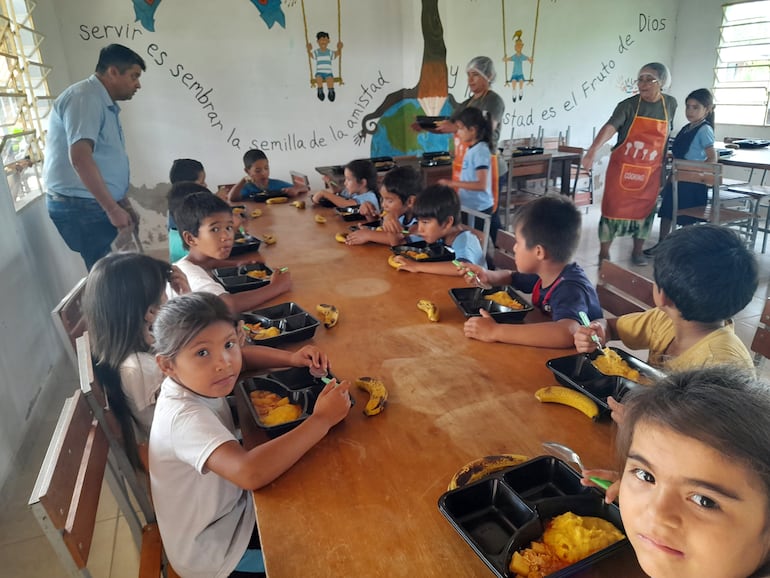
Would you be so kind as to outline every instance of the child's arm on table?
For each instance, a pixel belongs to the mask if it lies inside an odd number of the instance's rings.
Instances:
[[[480,310],[481,317],[471,317],[464,323],[464,336],[486,342],[500,342],[538,347],[563,348],[573,348],[574,340],[573,334],[579,326],[578,322],[572,319],[564,319],[540,323],[528,324],[498,324],[486,310]]]
[[[592,339],[593,334],[598,336],[600,341],[605,344],[609,341],[619,339],[616,328],[617,324],[617,318],[611,318],[609,319],[599,319],[592,321],[588,327],[581,326],[575,331],[574,338],[574,344],[578,352],[583,353],[590,353],[596,350],[598,346]]]
[[[296,428],[278,437],[247,451],[237,441],[229,441],[216,448],[211,454],[206,462],[205,467],[240,487],[246,490],[256,490],[272,482],[286,471],[327,434],[330,428],[344,418],[350,410],[349,382],[344,381],[337,385],[333,380],[322,391],[317,400],[312,414]]]
[[[411,272],[436,274],[450,276],[460,276],[463,274],[462,270],[454,266],[451,261],[441,262],[430,262],[426,263],[409,259],[399,255],[394,259],[401,264],[400,270]]]
[[[228,201],[233,202],[239,201],[243,199],[242,195],[242,191],[244,187],[248,181],[248,177],[243,177],[240,181],[231,187],[228,193]]]
[[[241,348],[245,369],[257,369],[283,367],[306,367],[327,370],[330,368],[328,358],[317,346],[307,345],[294,352],[274,348],[260,345],[246,345]]]
[[[405,237],[401,232],[395,233],[388,232],[384,230],[380,231],[365,229],[359,229],[349,233],[346,242],[347,245],[358,245],[370,242],[382,244],[390,246],[398,245],[403,243]]]
[[[267,301],[279,295],[288,291],[292,288],[292,280],[289,272],[281,272],[276,270],[271,277],[270,283],[259,288],[234,294],[225,293],[220,296],[227,305],[231,312],[236,314],[242,312],[252,310]]]
[[[312,195],[311,199],[313,203],[318,204],[323,198],[329,201],[337,207],[348,207],[357,206],[358,204],[354,199],[347,199],[333,192],[325,190],[318,191]]]

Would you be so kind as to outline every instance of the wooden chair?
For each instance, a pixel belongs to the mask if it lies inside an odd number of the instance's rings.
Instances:
[[[493,252],[493,263],[496,269],[500,269],[515,270],[515,258],[513,248],[515,244],[515,235],[511,232],[500,229],[497,234],[496,242],[496,246]]]
[[[54,324],[73,366],[77,368],[76,339],[84,333],[86,324],[81,303],[87,277],[83,277],[76,284],[55,307],[51,313]]]
[[[551,154],[546,154],[529,156],[513,157],[509,160],[507,185],[501,207],[503,211],[502,227],[508,229],[510,222],[510,216],[519,207],[530,202],[536,198],[547,193],[547,184],[551,171]],[[541,180],[543,184],[542,189],[537,191],[529,185],[536,180]]]
[[[461,207],[461,223],[469,228],[477,237],[481,243],[483,254],[486,255],[489,248],[491,225],[491,215],[465,207]]]
[[[712,163],[674,159],[672,165],[671,179],[672,185],[672,214],[678,216],[687,216],[699,221],[736,228],[746,240],[748,246],[753,248],[757,228],[759,199],[748,195],[738,195],[743,200],[746,208],[742,210],[726,207],[720,199],[720,192],[723,184],[722,179],[722,166],[718,163]],[[712,193],[711,198],[706,205],[678,210],[678,185],[682,182],[687,182],[703,184],[710,188]]]
[[[570,172],[571,178],[570,193],[573,200],[577,206],[587,206],[593,204],[593,176],[592,171],[582,166],[582,158],[584,151],[583,147],[571,146],[562,143],[558,148],[558,152],[566,152],[579,154],[581,158],[571,161],[571,167]],[[584,190],[578,191],[578,186],[582,178],[586,179],[588,184]]]
[[[601,307],[613,315],[618,316],[636,312],[640,312],[655,307],[653,296],[653,282],[646,278],[609,261],[605,259],[600,265],[598,282],[596,287]]]
[[[758,368],[764,360],[770,358],[770,299],[767,299],[762,313],[753,339],[751,345],[751,350],[754,354],[754,362]]]
[[[96,516],[103,479],[111,464],[107,458],[109,447],[104,431],[80,391],[76,390],[75,394],[66,400],[29,501],[30,508],[69,575],[90,578],[91,574],[87,566],[96,523]],[[151,523],[143,528],[141,545],[139,578],[158,578],[164,571],[162,546],[157,526]],[[122,510],[125,516],[131,515],[132,511]]]

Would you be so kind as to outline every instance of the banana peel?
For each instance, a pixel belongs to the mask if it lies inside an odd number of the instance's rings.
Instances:
[[[257,218],[263,215],[262,210],[257,208],[258,209],[254,209],[250,214],[251,217],[253,218]]]
[[[272,205],[273,204],[283,204],[288,202],[289,201],[288,197],[284,196],[279,196],[277,197],[273,197],[266,200],[266,204]]]
[[[396,260],[396,256],[392,254],[388,257],[388,263],[389,265],[397,270],[401,268],[403,264]]]
[[[277,240],[275,236],[271,234],[264,234],[262,238],[263,242],[267,245],[271,245],[276,244]]]
[[[335,240],[341,243],[345,243],[347,239],[348,233],[344,232],[338,232],[335,236]]]
[[[593,420],[597,420],[599,415],[599,407],[594,401],[585,395],[579,392],[569,388],[561,386],[547,386],[540,389],[535,393],[535,397],[541,402],[546,403],[556,403],[569,406],[580,411]]]
[[[291,204],[292,206],[297,208],[298,209],[304,209],[306,208],[306,204],[304,200],[296,200],[298,201],[293,201]]]
[[[448,486],[448,490],[452,490],[463,487],[490,475],[500,470],[515,466],[529,460],[527,456],[516,454],[501,454],[487,456],[470,461],[458,470],[451,479]]]
[[[328,330],[337,324],[339,317],[339,311],[336,306],[327,304],[320,304],[316,306],[316,310],[321,317],[324,325]]]
[[[370,377],[360,377],[354,381],[354,385],[363,390],[369,393],[370,397],[363,411],[366,416],[373,416],[382,412],[387,404],[388,392],[383,382],[378,379]]]
[[[327,221],[327,219],[321,215],[315,215],[314,218],[315,222],[321,224],[325,224]]]
[[[439,322],[439,310],[437,306],[432,302],[426,299],[420,299],[417,304],[417,308],[423,311],[427,314],[428,319],[432,322]]]

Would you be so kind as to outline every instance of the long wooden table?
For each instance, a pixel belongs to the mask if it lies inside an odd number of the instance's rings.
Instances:
[[[310,208],[306,211],[287,205],[258,205],[264,216],[249,221],[247,230],[256,235],[274,233],[278,243],[260,250],[269,267],[290,266],[295,289],[275,299],[275,303],[293,301],[312,313],[318,303],[334,303],[340,310],[339,325],[329,330],[320,325],[312,342],[329,353],[334,375],[351,380],[360,376],[378,376],[387,384],[390,395],[386,411],[371,418],[361,414],[367,399],[365,392],[351,391],[357,403],[343,422],[277,481],[254,493],[260,534],[269,578],[417,576],[492,576],[489,570],[438,511],[437,502],[455,471],[471,459],[503,452],[542,455],[542,441],[553,440],[571,445],[590,467],[613,467],[614,426],[606,422],[595,423],[570,407],[538,403],[533,394],[540,386],[557,383],[544,362],[569,351],[484,343],[463,337],[463,317],[448,295],[449,288],[465,286],[459,278],[397,272],[386,263],[390,250],[382,245],[347,246],[334,240],[335,232],[348,230],[348,225],[330,209]],[[591,570],[584,576],[642,576],[630,547]],[[416,305],[419,298],[432,299],[441,309],[441,322],[431,323]],[[317,212],[329,220],[319,225],[312,219]]]

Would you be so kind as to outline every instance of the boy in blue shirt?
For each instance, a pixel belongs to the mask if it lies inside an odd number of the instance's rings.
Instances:
[[[580,327],[579,312],[584,311],[592,321],[603,316],[596,291],[580,266],[570,260],[579,243],[581,230],[581,213],[570,199],[560,196],[543,196],[523,206],[516,215],[515,228],[516,243],[514,249],[517,271],[503,270],[490,271],[480,267],[469,266],[461,269],[463,273],[468,269],[474,271],[482,282],[497,286],[509,285],[521,291],[532,294],[532,305],[550,317],[551,321],[527,325],[497,324],[484,309],[480,311],[481,317],[469,318],[464,327],[465,336],[487,342],[495,341],[540,347],[563,348],[574,347],[574,332]]]
[[[172,191],[177,183],[188,182],[199,186],[197,187],[191,186],[188,188],[189,192],[198,192],[206,190],[206,176],[204,168],[201,162],[193,159],[176,159],[173,162],[169,175],[170,182],[172,186]],[[184,248],[182,240],[172,215],[171,203],[169,202],[168,226],[169,254],[169,262],[173,263],[185,256],[187,252]],[[172,192],[169,192],[169,200]]]
[[[292,197],[308,191],[306,186],[293,185],[285,181],[270,178],[270,171],[269,162],[264,152],[258,149],[251,149],[244,154],[243,158],[244,170],[246,174],[241,180],[230,189],[228,196],[229,202],[235,202],[243,200],[254,200],[259,193],[280,193]]]

